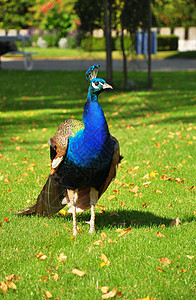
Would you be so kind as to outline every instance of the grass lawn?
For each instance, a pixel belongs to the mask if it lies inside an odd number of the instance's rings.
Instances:
[[[1,182],[0,191],[1,198],[0,221],[0,298],[5,299],[90,299],[101,299],[104,294],[102,290],[108,291],[118,299],[195,299],[195,243],[196,239],[195,228],[195,154],[196,129],[194,104],[196,99],[196,72],[153,73],[153,90],[147,91],[140,89],[133,92],[123,92],[116,89],[101,94],[99,99],[107,118],[111,133],[119,140],[122,154],[124,158],[119,168],[116,179],[101,198],[96,209],[96,234],[88,235],[89,224],[84,223],[90,219],[90,210],[77,217],[80,233],[74,240],[72,236],[72,216],[58,213],[52,218],[14,216],[15,212],[34,203],[50,171],[49,147],[46,142],[54,133],[61,122],[65,119],[72,118],[81,119],[88,85],[83,72],[39,72],[11,71],[1,70],[1,86],[0,90],[1,108],[0,178]],[[129,77],[140,86],[146,81],[147,73],[129,73]],[[114,73],[115,87],[122,81],[121,73]],[[80,277],[72,273],[73,268],[87,272]],[[171,221],[178,218],[182,222],[177,226],[171,226]],[[110,262],[102,260],[104,253]],[[65,256],[63,261],[59,259],[63,252]],[[106,74],[100,72],[100,77]]]
[[[24,49],[28,52],[29,51],[37,52],[36,56],[35,54],[35,59],[39,57],[46,58],[61,58],[66,57],[64,58],[87,59],[105,59],[106,57],[106,52],[104,51],[90,51],[92,52],[81,50],[83,49],[69,49],[49,48],[43,49],[36,47],[27,47]],[[159,51],[156,55],[152,55],[152,59],[156,59],[175,58],[196,58],[196,51],[179,52],[177,51]],[[113,51],[112,54],[113,59],[122,59],[122,52],[120,51]],[[144,55],[139,55],[138,54],[137,59],[144,59]],[[129,53],[128,59],[132,59],[136,57],[130,54]],[[5,55],[8,56],[12,56],[9,54]]]

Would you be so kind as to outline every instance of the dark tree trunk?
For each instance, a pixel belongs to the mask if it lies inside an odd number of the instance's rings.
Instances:
[[[107,82],[111,84],[112,84],[112,49],[111,30],[111,0],[105,0],[104,3],[104,15],[105,31],[104,31],[106,43],[106,74]]]
[[[124,88],[126,88],[127,84],[127,57],[125,52],[124,43],[124,31],[122,28],[121,35],[121,48],[123,56],[123,65],[124,81]]]

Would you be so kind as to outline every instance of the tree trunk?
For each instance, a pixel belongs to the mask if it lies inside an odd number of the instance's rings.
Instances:
[[[105,33],[106,49],[106,75],[107,81],[108,83],[112,84],[112,50],[111,31],[111,0],[105,0],[104,3],[104,16],[105,28],[104,35]]]
[[[123,65],[124,81],[124,88],[126,88],[127,84],[127,57],[125,52],[124,43],[124,31],[122,28],[121,35],[121,48],[123,56]]]

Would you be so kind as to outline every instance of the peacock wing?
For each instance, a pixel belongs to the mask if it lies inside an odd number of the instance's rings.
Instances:
[[[59,165],[66,155],[68,145],[68,141],[69,137],[74,137],[79,130],[84,129],[84,126],[82,122],[77,120],[68,119],[60,124],[57,130],[52,138],[50,138],[48,142],[50,146],[50,153],[52,164],[52,173],[54,173],[57,169]]]

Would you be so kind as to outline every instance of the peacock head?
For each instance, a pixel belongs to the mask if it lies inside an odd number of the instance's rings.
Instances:
[[[98,95],[103,91],[106,89],[113,89],[113,87],[107,83],[106,82],[105,80],[100,78],[96,78],[97,76],[99,65],[93,65],[87,70],[86,75],[86,79],[90,81],[89,92],[92,95]]]

